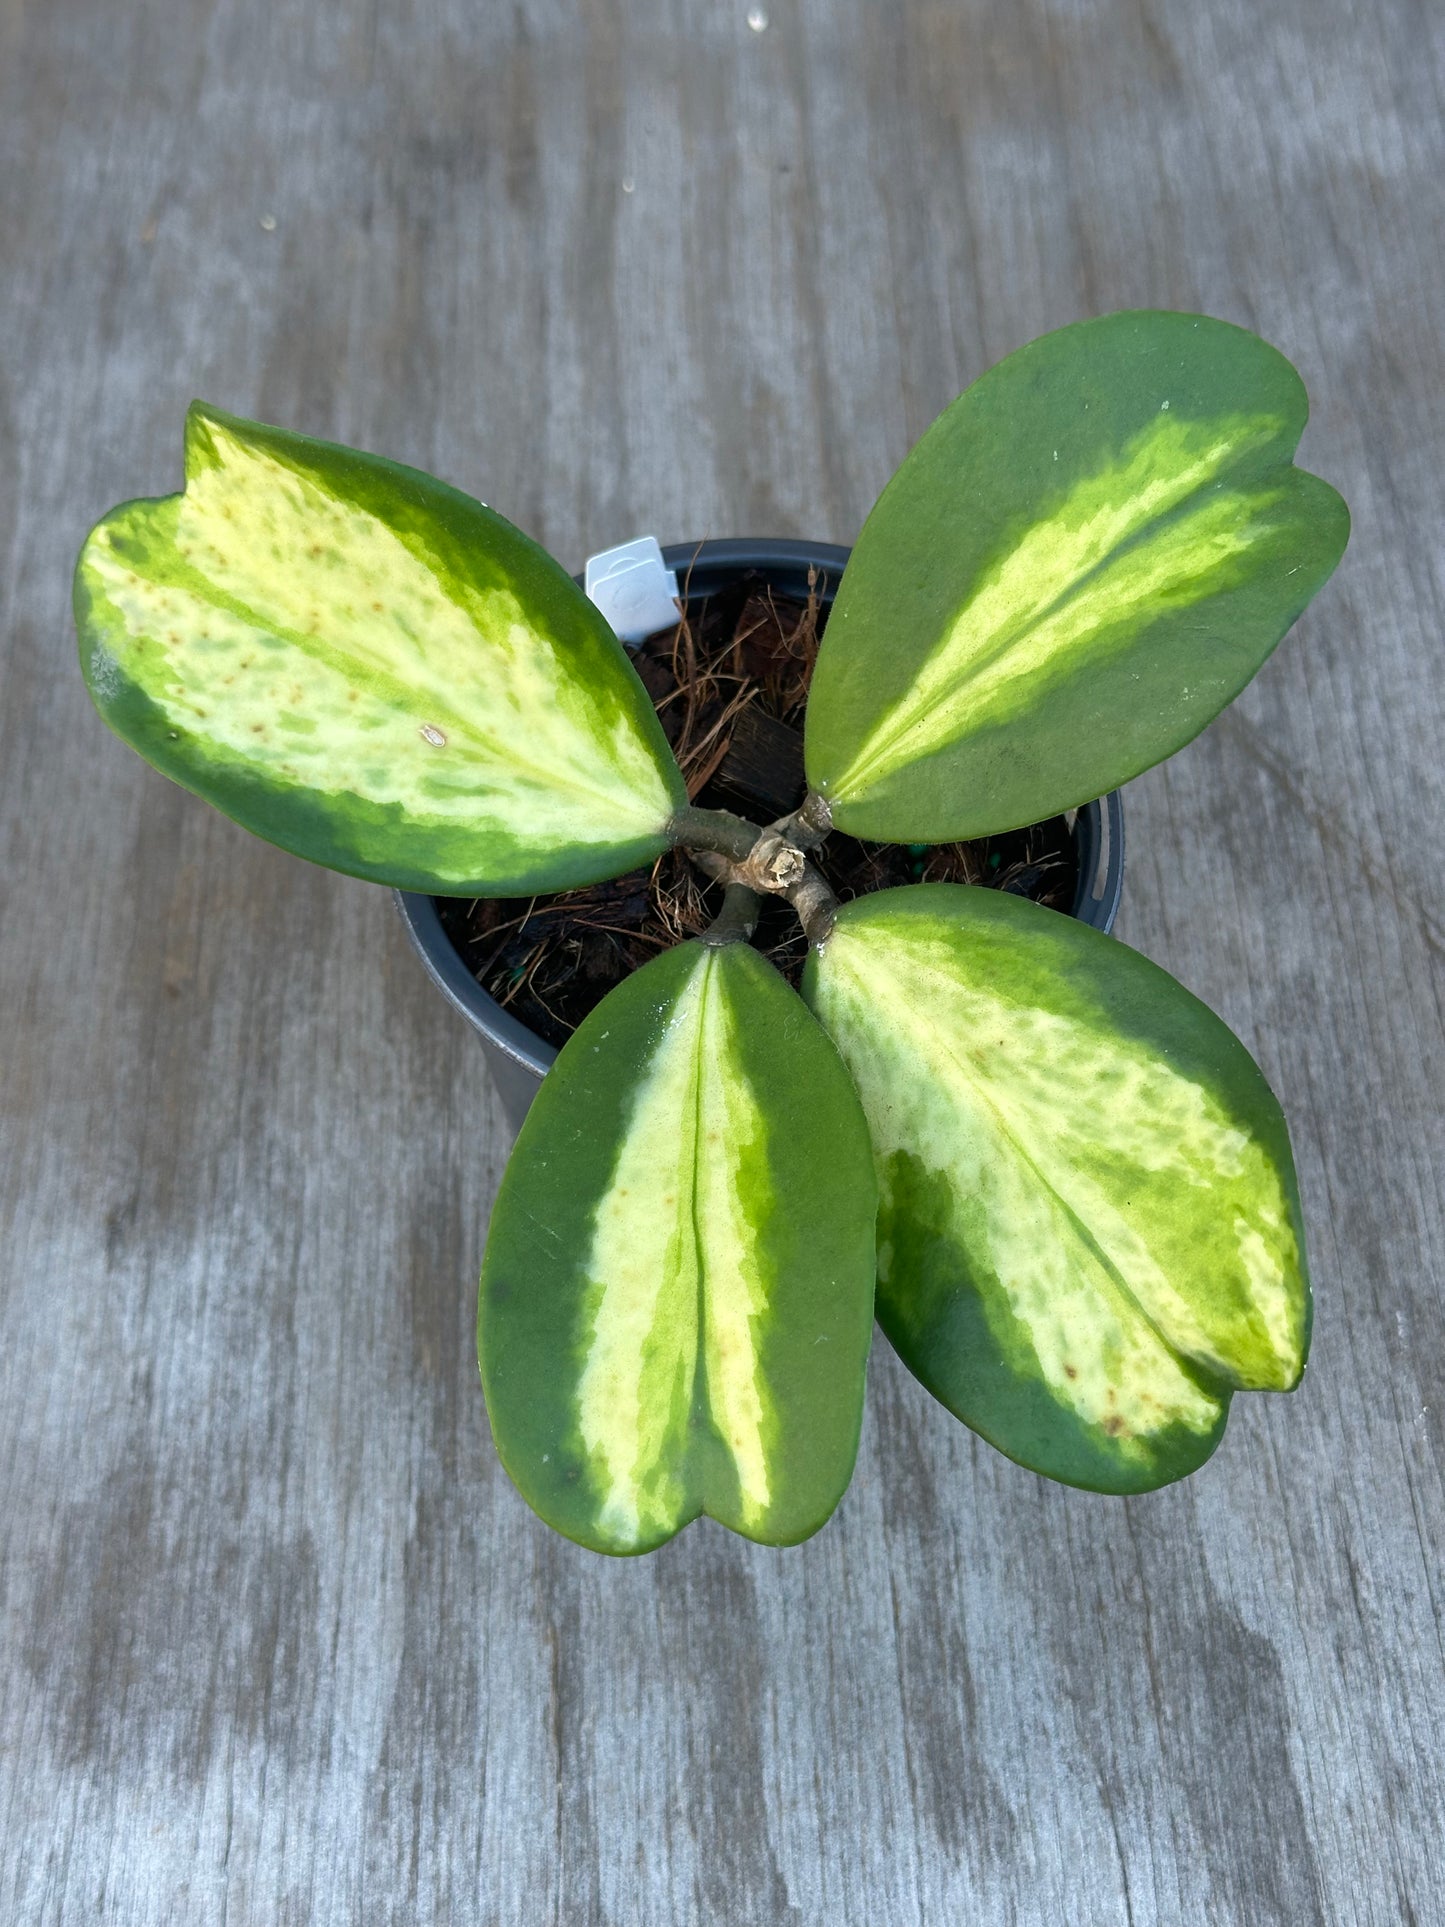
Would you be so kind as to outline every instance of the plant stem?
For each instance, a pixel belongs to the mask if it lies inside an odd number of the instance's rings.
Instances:
[[[821,945],[832,930],[839,904],[824,878],[807,859],[802,848],[784,830],[798,819],[811,847],[827,835],[827,805],[811,796],[794,816],[766,830],[728,812],[706,810],[690,805],[674,814],[670,827],[675,842],[688,850],[699,870],[728,886],[724,905],[704,940],[725,943],[752,934],[760,893],[784,896],[799,917],[809,944]],[[753,921],[745,931],[742,924],[749,913]]]
[[[699,940],[710,945],[721,946],[750,939],[756,927],[761,907],[761,898],[744,884],[733,882],[727,885],[722,906],[711,924],[700,935]]]
[[[711,851],[737,862],[745,861],[763,832],[761,828],[727,811],[702,809],[690,804],[676,811],[668,827],[674,842],[691,851]]]
[[[825,841],[832,827],[831,809],[825,799],[811,790],[796,811],[776,822],[772,828],[799,848],[805,850],[815,849]]]
[[[808,943],[815,948],[821,947],[832,932],[839,907],[838,900],[819,871],[809,863],[801,879],[787,890],[787,899],[797,915]]]

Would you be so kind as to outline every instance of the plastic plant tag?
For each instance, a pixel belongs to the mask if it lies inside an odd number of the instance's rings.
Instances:
[[[645,536],[591,556],[585,564],[585,591],[624,644],[633,649],[648,636],[674,625],[679,615],[679,594],[676,573],[665,567],[659,542],[652,536]]]

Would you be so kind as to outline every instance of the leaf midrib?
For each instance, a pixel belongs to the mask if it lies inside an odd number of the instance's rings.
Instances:
[[[699,1181],[701,1150],[704,1138],[703,1078],[706,1073],[706,1041],[709,1001],[714,992],[713,978],[714,954],[705,945],[694,1042],[692,1141],[689,1207],[697,1282],[696,1327],[692,1405],[693,1413],[716,1430],[706,1366],[707,1336],[707,1287],[705,1245]],[[699,1512],[705,1511],[705,1496],[700,1492],[696,1495]]]

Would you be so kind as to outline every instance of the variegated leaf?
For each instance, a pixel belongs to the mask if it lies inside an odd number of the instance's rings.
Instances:
[[[661,955],[614,990],[568,1041],[529,1112],[495,1207],[482,1276],[478,1345],[493,1433],[505,1468],[542,1518],[587,1547],[620,1554],[652,1550],[703,1511],[756,1541],[792,1544],[820,1527],[845,1491],[856,1452],[872,1320],[876,1194],[865,1122],[839,1056],[803,1004],[756,951],[691,943]]]
[[[155,766],[270,841],[340,871],[434,894],[504,894],[561,889],[627,871],[665,848],[667,820],[687,796],[652,707],[623,650],[595,608],[548,555],[494,512],[430,477],[390,462],[193,406],[187,421],[185,492],[120,506],[90,534],[77,568],[76,603],[83,669],[105,721]]]
[[[1330,486],[1290,464],[1308,413],[1304,388],[1287,360],[1248,332],[1204,317],[1140,311],[1069,326],[1008,357],[969,388],[929,429],[884,491],[863,529],[840,584],[811,689],[805,733],[809,782],[829,800],[836,825],[854,836],[912,842],[971,837],[1028,824],[1100,795],[1170,754],[1197,734],[1248,682],[1334,567],[1347,541],[1348,511]]]
[[[805,979],[805,994],[849,1064],[870,1124],[880,1182],[878,1317],[908,1367],[955,1413],[1011,1457],[1059,1480],[1109,1492],[1151,1489],[1196,1468],[1219,1441],[1232,1388],[1291,1389],[1304,1369],[1310,1314],[1296,1186],[1285,1123],[1263,1076],[1228,1027],[1165,973],[1118,942],[1039,906],[997,891],[942,885],[887,891],[848,904]]]

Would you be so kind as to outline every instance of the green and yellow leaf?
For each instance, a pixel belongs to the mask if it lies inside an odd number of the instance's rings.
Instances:
[[[805,1538],[827,1520],[847,1486],[856,1453],[872,1321],[876,1192],[865,1122],[838,1054],[801,1001],[754,950],[692,942],[663,954],[615,988],[566,1045],[529,1112],[495,1206],[480,1286],[479,1353],[492,1428],[504,1467],[544,1520],[587,1547],[616,1554],[649,1551],[703,1512],[752,1539],[781,1545]]]
[[[493,511],[428,476],[385,460],[229,417],[195,404],[187,418],[184,493],[119,506],[90,534],[77,567],[76,608],[84,673],[104,720],[155,766],[272,843],[349,874],[436,894],[511,894],[562,889],[627,871],[664,849],[668,819],[687,796],[654,711],[622,648],[594,606],[546,553]]]
[[[1118,1493],[1152,1488],[1195,1469],[1219,1441],[1233,1388],[1291,1389],[1304,1369],[1310,1315],[1297,1192],[1285,1121],[1259,1069],[1226,1026],[1163,971],[1116,941],[1035,904],[995,891],[940,884],[888,891],[849,903],[805,976],[804,993],[850,1067],[870,1125],[880,1183],[878,1318],[907,1365],[946,1406],[1014,1460],[1067,1483]]]
[[[1034,822],[1112,789],[1190,741],[1249,681],[1336,565],[1348,537],[1348,511],[1331,487],[1291,464],[1309,410],[1301,380],[1283,356],[1244,330],[1200,316],[1136,311],[1066,327],[1004,359],[947,408],[905,460],[866,522],[840,584],[812,684],[806,723],[807,774],[846,833],[912,843],[978,836]]]

